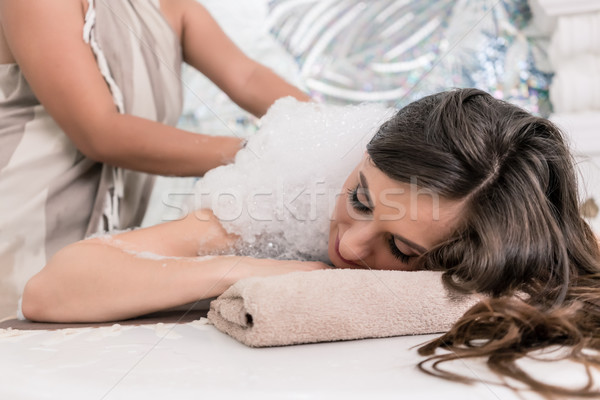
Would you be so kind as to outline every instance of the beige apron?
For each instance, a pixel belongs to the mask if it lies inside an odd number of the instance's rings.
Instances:
[[[149,175],[115,168],[94,162],[81,154],[37,100],[16,63],[0,65],[0,317],[15,313],[17,301],[27,280],[41,269],[55,252],[66,245],[95,232],[139,225],[144,214],[154,178]],[[89,0],[90,5],[85,20],[83,39],[92,47],[100,70],[110,89],[117,108],[121,112],[173,125],[177,122],[182,106],[180,72],[182,57],[178,38],[160,12],[159,0]]]

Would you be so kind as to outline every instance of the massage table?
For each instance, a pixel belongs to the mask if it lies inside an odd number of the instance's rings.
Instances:
[[[505,387],[480,382],[470,386],[429,376],[415,366],[421,359],[415,347],[436,335],[421,335],[264,348],[247,347],[209,325],[200,311],[186,314],[164,315],[114,323],[87,325],[63,325],[41,324],[11,320],[0,323],[0,399],[107,399],[230,399],[401,399],[488,400],[541,399],[536,395],[524,392],[521,397]],[[556,383],[575,384],[584,378],[581,370],[564,364],[526,361],[535,367],[535,375]],[[449,366],[452,370],[480,380],[499,380],[488,372],[481,361],[456,361]]]

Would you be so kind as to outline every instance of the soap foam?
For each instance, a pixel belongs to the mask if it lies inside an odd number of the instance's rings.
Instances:
[[[194,208],[210,208],[228,232],[239,235],[241,239],[232,251],[236,254],[264,258],[292,259],[328,261],[327,247],[330,219],[344,181],[359,162],[369,141],[380,125],[394,115],[394,110],[377,104],[350,105],[344,106],[301,102],[289,97],[278,100],[261,120],[260,129],[248,141],[246,147],[238,152],[234,163],[211,170],[196,184]]]

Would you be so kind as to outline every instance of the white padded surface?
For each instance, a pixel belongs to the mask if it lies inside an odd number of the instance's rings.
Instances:
[[[28,331],[0,330],[0,398],[7,399],[182,399],[313,399],[401,399],[511,400],[519,398],[507,388],[480,383],[468,386],[431,377],[416,370],[416,363],[421,359],[412,348],[434,336],[415,336],[258,349],[248,348],[216,330],[213,326],[195,322],[178,325],[115,326],[100,328],[65,329],[56,331]],[[534,375],[544,377],[555,383],[566,382],[573,384],[582,381],[583,375],[575,368],[558,363],[537,363]],[[481,363],[458,361],[451,368],[479,378],[492,378]],[[525,399],[536,399],[540,397],[527,395]]]

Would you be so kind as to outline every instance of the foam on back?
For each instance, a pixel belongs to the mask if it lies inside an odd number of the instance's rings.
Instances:
[[[335,201],[347,176],[359,163],[368,142],[380,125],[393,115],[394,110],[380,105],[370,104],[342,106],[300,102],[289,97],[278,100],[261,120],[260,130],[249,139],[245,148],[238,152],[234,163],[211,170],[196,185],[195,208],[211,208],[228,232],[239,235],[241,239],[232,252],[238,254],[264,258],[296,259],[328,261],[327,246],[330,219],[335,206]]]

